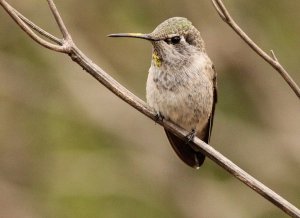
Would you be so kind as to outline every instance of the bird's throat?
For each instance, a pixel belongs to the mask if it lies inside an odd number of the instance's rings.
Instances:
[[[152,53],[152,60],[155,66],[157,67],[161,67],[162,61],[161,59],[155,51]]]

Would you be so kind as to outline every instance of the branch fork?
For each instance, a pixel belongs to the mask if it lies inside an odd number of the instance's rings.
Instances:
[[[91,61],[86,55],[77,48],[60,15],[55,5],[53,0],[47,0],[50,9],[62,34],[62,40],[56,37],[41,28],[25,17],[19,12],[11,6],[4,0],[0,0],[0,4],[18,25],[35,41],[42,46],[54,51],[68,54],[74,62],[78,64],[98,81],[127,103],[145,115],[173,133],[180,138],[184,139],[188,132],[176,125],[165,120],[157,120],[156,114],[147,104],[125,88],[98,66]],[[278,207],[287,214],[296,217],[300,217],[300,210],[276,193],[257,180],[209,145],[205,143],[195,136],[192,140],[193,146],[204,153],[208,157],[239,180]],[[284,79],[290,86],[300,99],[300,89],[281,65],[271,49],[271,56],[268,55],[253,42],[239,27],[231,17],[221,0],[212,0],[213,4],[223,21],[227,23],[252,49],[272,66]],[[48,41],[41,37],[42,36],[49,40]]]
[[[230,15],[228,11],[222,1],[223,0],[212,0],[212,2],[216,10],[224,22],[228,24],[255,52],[274,68],[282,77],[288,84],[297,96],[299,100],[300,98],[300,89],[299,87],[286,70],[280,63],[276,57],[272,49],[271,52],[271,56],[266,53],[240,28]]]

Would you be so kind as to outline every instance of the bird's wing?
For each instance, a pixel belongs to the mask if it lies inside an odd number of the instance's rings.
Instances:
[[[211,135],[213,124],[215,110],[215,106],[217,102],[217,74],[214,66],[213,64],[211,69],[212,69],[214,77],[213,78],[213,98],[212,111],[207,124],[203,131],[201,135],[204,135],[204,136],[205,137],[201,138],[204,142],[209,143]],[[203,133],[204,130],[204,134]]]
[[[195,168],[199,168],[203,163],[205,159],[205,155],[198,151],[196,151],[183,140],[178,137],[172,133],[165,129],[165,131],[169,141],[173,148],[176,153],[180,158],[183,161],[188,165]],[[216,72],[214,67],[213,64],[211,69],[213,72],[213,98],[212,111],[208,121],[204,129],[199,133],[197,133],[197,137],[198,137],[202,140],[208,144],[210,139],[213,123],[215,109],[215,105],[217,101],[217,87]]]

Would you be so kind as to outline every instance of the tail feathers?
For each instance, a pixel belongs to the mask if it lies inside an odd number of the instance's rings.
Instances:
[[[194,168],[199,168],[203,163],[205,159],[205,155],[204,155],[200,152],[194,150],[183,140],[177,137],[177,136],[165,129],[166,134],[170,143],[174,150],[181,160],[187,164],[188,165]]]

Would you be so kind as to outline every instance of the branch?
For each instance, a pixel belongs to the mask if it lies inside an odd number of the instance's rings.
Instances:
[[[63,36],[63,39],[72,41],[70,34],[69,34],[67,29],[57,9],[53,1],[54,0],[47,0],[52,13],[61,32]]]
[[[253,41],[251,39],[236,23],[232,18],[229,13],[222,1],[223,0],[212,0],[213,5],[224,22],[226,22],[243,40],[261,57],[267,62],[279,73],[292,89],[294,92],[298,97],[300,100],[300,88],[285,69],[280,63],[276,57],[273,51],[271,51],[271,56],[270,56],[265,52]]]
[[[71,36],[68,32],[58,11],[55,6],[53,0],[48,0],[49,6],[54,16],[63,36],[63,39],[58,39],[31,22],[13,8],[4,0],[0,0],[0,4],[22,29],[35,41],[45,47],[51,50],[68,54],[72,59],[72,60],[78,64],[98,81],[123,100],[130,105],[151,119],[156,121],[156,113],[143,101],[129,91],[98,66],[95,64],[78,49],[72,40]],[[250,175],[240,168],[227,158],[212,147],[195,137],[193,140],[193,147],[202,152],[208,157],[243,183],[271,202],[286,213],[292,216],[300,217],[300,210]],[[187,131],[172,123],[167,121],[157,121],[161,125],[183,140],[188,133]],[[47,38],[54,43],[50,43],[42,39],[31,30],[31,28]],[[225,12],[220,7],[220,11]]]
[[[29,20],[19,13],[17,10],[12,7],[4,0],[0,0],[0,4],[12,18],[31,38],[39,44],[47,48],[55,51],[60,52],[66,53],[64,46],[57,45],[52,43],[50,43],[39,36],[31,29],[31,25],[30,24],[28,25],[25,23],[34,23],[32,22],[26,22],[29,21]],[[46,32],[40,28],[34,28],[32,29],[37,29],[40,31],[37,31],[41,33]],[[44,35],[50,35],[48,36],[52,35],[48,33]],[[52,41],[55,42],[54,39],[53,37]],[[34,24],[35,27],[37,27],[38,26]]]
[[[59,39],[56,37],[50,34],[36,25],[20,13],[16,10],[14,8],[14,11],[21,20],[25,23],[31,28],[36,31],[40,34],[44,36],[54,42],[59,45],[62,45],[63,44],[61,39]]]

